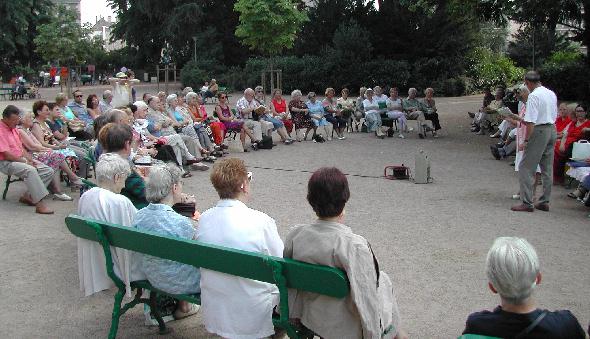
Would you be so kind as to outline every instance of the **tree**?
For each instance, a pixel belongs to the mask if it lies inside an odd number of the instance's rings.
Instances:
[[[294,2],[290,0],[238,0],[233,8],[239,13],[239,23],[236,29],[235,33],[237,37],[242,39],[242,43],[248,46],[252,49],[271,56],[275,56],[285,49],[289,49],[293,47],[295,39],[303,24],[308,18],[306,14],[298,10]]]
[[[36,46],[35,50],[46,62],[55,62],[63,64],[81,64],[86,62],[90,54],[90,50],[96,47],[96,42],[93,42],[88,28],[81,28],[77,21],[75,13],[63,6],[58,6],[55,14],[48,23],[38,26],[38,35],[33,39]]]
[[[512,60],[514,60],[518,66],[527,68],[542,65],[546,59],[556,51],[571,52],[575,52],[579,47],[567,40],[564,35],[551,31],[544,27],[538,28],[534,28],[526,24],[518,30],[514,36],[514,40],[510,41],[508,45],[508,54]]]
[[[485,19],[499,23],[505,23],[510,20],[521,24],[525,24],[536,29],[547,29],[550,34],[554,34],[558,25],[562,25],[571,29],[573,36],[571,40],[579,42],[586,47],[590,47],[590,27],[587,22],[590,18],[590,1],[586,0],[528,0],[516,1],[494,0],[468,0],[472,5],[474,2],[479,16]]]
[[[37,27],[40,25],[49,21],[49,13],[53,5],[50,0],[13,0],[11,1],[0,1],[0,17],[8,19],[3,21],[2,26],[2,33],[0,33],[0,76],[3,75],[9,76],[15,73],[13,67],[34,66],[40,61],[37,55],[33,53],[34,49],[33,39],[37,34]]]

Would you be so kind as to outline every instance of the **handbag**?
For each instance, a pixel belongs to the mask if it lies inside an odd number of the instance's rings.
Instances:
[[[85,128],[86,127],[83,121],[79,120],[72,120],[67,122],[68,126],[73,132],[76,132],[83,131]]]
[[[580,140],[578,141],[573,143],[572,158],[572,159],[577,160],[584,160],[590,158],[590,143],[586,140]]]

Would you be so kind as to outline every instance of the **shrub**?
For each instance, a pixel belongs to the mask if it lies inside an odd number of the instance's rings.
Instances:
[[[583,101],[590,102],[590,80],[588,77],[590,70],[587,61],[582,55],[573,53],[567,53],[557,52],[552,55],[540,70],[542,82],[546,86],[554,91],[560,99],[567,100]]]
[[[189,86],[195,88],[200,88],[206,80],[207,81],[213,78],[218,78],[226,72],[226,67],[212,59],[203,58],[196,61],[192,60],[186,63],[181,70],[180,75],[180,81],[184,87]],[[217,79],[219,84],[221,82]]]
[[[523,68],[517,67],[511,59],[504,55],[493,52],[486,48],[476,48],[471,54],[468,59],[469,64],[467,73],[473,84],[478,89],[491,88],[500,86],[504,87],[508,87],[523,79],[525,71]]]

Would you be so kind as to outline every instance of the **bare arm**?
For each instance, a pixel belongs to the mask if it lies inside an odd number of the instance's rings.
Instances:
[[[41,128],[38,124],[34,124],[31,129],[32,134],[34,135],[41,144],[42,146],[55,150],[64,148],[64,147],[52,145],[45,142],[44,138],[44,134]]]
[[[49,148],[43,147],[43,145],[38,142],[36,138],[34,139],[29,136],[25,131],[21,130],[19,130],[20,137],[23,145],[27,150],[34,152],[39,152],[51,150]]]

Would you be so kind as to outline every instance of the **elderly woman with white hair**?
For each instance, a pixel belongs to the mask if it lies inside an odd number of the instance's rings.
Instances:
[[[96,167],[95,173],[98,186],[87,191],[80,197],[77,214],[83,217],[124,226],[131,226],[137,212],[132,202],[126,197],[120,194],[131,171],[129,161],[116,153],[106,153],[101,155]],[[103,249],[98,243],[78,238],[78,265],[80,284],[80,288],[86,296],[110,288],[114,286],[112,280],[108,277],[104,263],[105,259]],[[115,274],[124,281],[127,287],[127,293],[130,297],[130,282],[145,279],[139,268],[138,262],[133,257],[132,252],[125,250],[111,247]]]
[[[190,137],[193,139],[196,146],[199,151],[204,157],[205,161],[213,161],[216,159],[209,154],[215,150],[205,130],[200,128],[198,129],[187,109],[181,105],[180,106],[179,100],[176,94],[172,94],[167,97],[168,111],[169,117],[174,120],[176,124],[175,128],[177,132]],[[199,123],[198,125],[202,127]]]
[[[382,131],[382,122],[380,114],[380,109],[378,101],[375,98],[373,89],[367,87],[365,94],[366,99],[363,100],[363,108],[365,115],[365,123],[367,127],[368,132],[374,132],[377,137],[382,139],[386,136]]]
[[[504,338],[566,338],[570,339],[581,338],[587,338],[576,317],[568,310],[551,311],[537,308],[533,296],[534,291],[541,281],[540,263],[536,252],[532,245],[522,238],[510,237],[501,237],[496,239],[488,253],[486,263],[486,271],[489,289],[495,294],[499,294],[501,304],[492,311],[485,311],[473,313],[468,317],[464,334],[472,334]]]
[[[292,144],[293,140],[289,136],[286,128],[284,124],[281,119],[273,117],[271,109],[269,108],[265,98],[263,86],[256,86],[254,100],[261,106],[265,108],[263,113],[257,114],[263,130],[267,136],[272,136],[272,131],[275,130],[280,137],[282,142],[287,145]]]
[[[315,135],[317,126],[313,122],[311,116],[310,116],[308,107],[302,99],[303,96],[300,90],[297,89],[291,92],[291,100],[288,104],[288,109],[292,117],[297,141],[301,142],[302,140],[306,140],[309,132],[313,130]],[[298,132],[299,128],[300,129],[306,129],[303,139],[299,137]]]
[[[137,212],[133,225],[137,229],[163,235],[186,239],[196,239],[196,230],[190,219],[175,212],[172,207],[175,204],[183,202],[182,184],[181,180],[182,172],[178,167],[167,165],[162,166],[154,166],[150,169],[145,188],[146,199],[151,204]],[[200,293],[200,269],[193,266],[143,254],[139,256],[141,270],[152,285],[161,290],[171,294],[193,294]],[[179,301],[178,307],[174,314],[175,319],[180,319],[197,312],[200,306]]]

